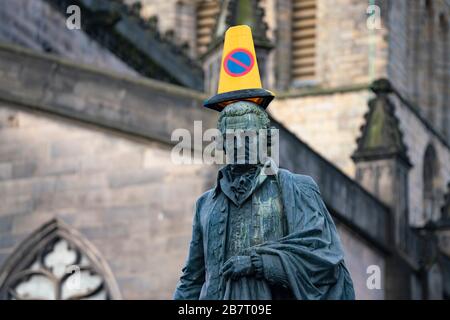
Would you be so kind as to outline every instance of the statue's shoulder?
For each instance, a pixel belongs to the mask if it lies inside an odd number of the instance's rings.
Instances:
[[[311,176],[293,173],[288,170],[279,168],[279,174],[282,180],[287,181],[289,181],[294,184],[302,190],[307,190],[311,191],[312,190],[317,192],[320,193],[319,188],[317,184]]]
[[[196,204],[197,208],[198,209],[200,210],[205,204],[206,203],[212,199],[214,192],[214,188],[212,188],[203,193],[197,200]]]

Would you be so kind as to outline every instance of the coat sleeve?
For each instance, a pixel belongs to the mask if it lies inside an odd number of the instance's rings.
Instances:
[[[192,238],[190,243],[188,256],[179,281],[173,297],[176,300],[198,300],[200,295],[201,289],[204,283],[205,279],[204,250],[203,252],[203,239],[199,216],[200,198],[197,202],[194,217],[192,233]]]
[[[284,192],[290,188],[294,191],[290,194],[286,192],[287,202],[290,206],[290,210],[287,216],[289,228],[288,235],[276,241],[262,245],[255,252],[263,256],[263,267],[277,272],[265,276],[284,284],[287,278],[288,285],[295,297],[302,300],[317,299],[354,299],[353,283],[344,262],[343,252],[338,234],[333,221],[321,197],[317,185],[311,178],[304,176],[297,176],[284,186]],[[271,259],[266,259],[271,255]]]
[[[288,287],[289,281],[281,261],[277,255],[263,254],[261,256],[263,268],[263,275],[266,280],[272,285],[278,285],[284,287]]]

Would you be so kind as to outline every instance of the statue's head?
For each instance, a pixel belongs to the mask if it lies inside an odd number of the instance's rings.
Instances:
[[[221,111],[218,122],[218,127],[224,139],[224,148],[227,155],[233,154],[232,159],[228,158],[228,163],[241,164],[255,164],[262,160],[260,156],[261,149],[259,148],[262,143],[270,144],[270,121],[266,112],[255,103],[248,101],[239,101],[228,105]],[[265,138],[261,134],[266,134]],[[268,150],[268,146],[263,150]]]

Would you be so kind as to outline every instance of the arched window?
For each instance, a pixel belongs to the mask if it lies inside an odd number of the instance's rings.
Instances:
[[[433,145],[429,144],[426,149],[424,156],[423,165],[423,193],[424,217],[426,222],[432,220],[437,220],[439,217],[441,194],[441,186],[440,167],[436,151]]]
[[[314,80],[316,72],[316,66],[315,62],[316,56],[316,0],[293,0],[292,7],[292,72],[291,77],[293,86],[301,86],[305,84],[309,84]]]
[[[197,9],[197,26],[196,30],[197,48],[197,52],[199,56],[206,52],[210,43],[212,39],[213,30],[215,26],[220,9],[220,0],[203,0],[198,2]]]
[[[60,221],[55,219],[45,224],[21,243],[5,263],[0,273],[0,300],[43,299],[47,300],[100,299],[116,299],[120,298],[118,287],[106,262],[102,259],[93,246],[89,243],[78,233]]]

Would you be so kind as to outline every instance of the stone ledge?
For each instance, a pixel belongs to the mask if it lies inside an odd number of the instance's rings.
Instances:
[[[42,60],[42,62],[46,61],[49,63],[53,63],[70,68],[74,68],[81,71],[97,73],[107,77],[113,78],[115,80],[124,80],[139,85],[148,86],[166,92],[197,99],[203,101],[209,97],[205,94],[195,90],[164,82],[137,76],[123,75],[116,72],[96,67],[92,65],[69,60],[53,54],[46,54],[22,47],[11,44],[0,42],[0,52],[3,59],[3,53],[10,53],[14,57],[18,55],[29,58]]]
[[[204,128],[214,127],[217,116],[215,112],[200,107],[205,96],[198,92],[157,81],[142,78],[123,76],[70,62],[62,59],[37,53],[24,49],[11,46],[0,45],[0,96],[2,100],[76,119],[168,143],[170,143],[170,133],[177,128],[184,128],[191,129],[194,120],[202,120]]]
[[[296,89],[289,91],[277,92],[276,97],[280,99],[298,98],[300,97],[315,96],[328,95],[340,93],[344,93],[362,91],[368,91],[371,85],[367,83],[358,84],[347,86],[332,87],[328,88],[318,87],[307,87],[300,89]]]

